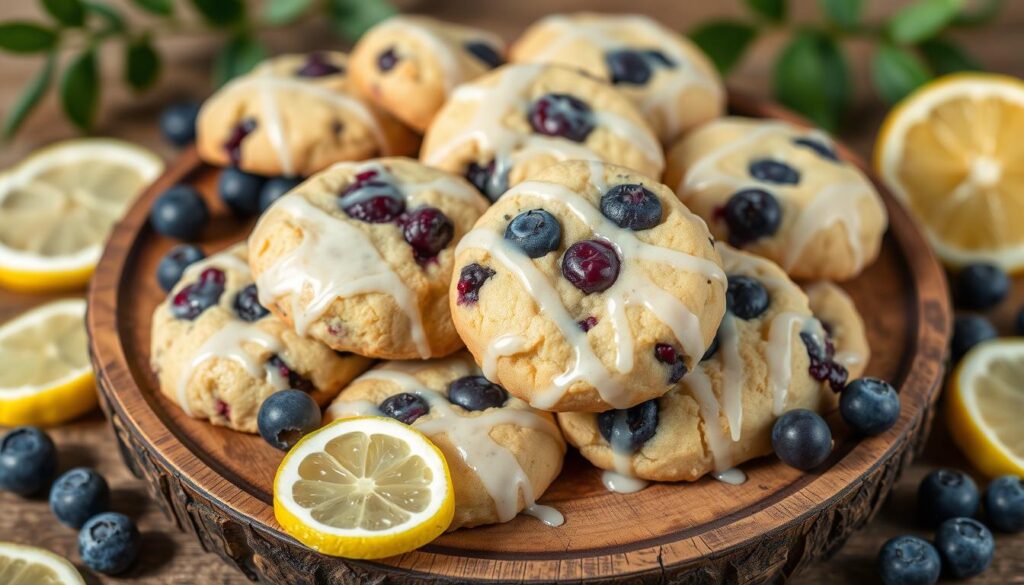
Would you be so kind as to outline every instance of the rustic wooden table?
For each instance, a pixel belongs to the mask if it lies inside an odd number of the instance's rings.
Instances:
[[[62,469],[83,465],[96,467],[112,484],[114,508],[136,518],[144,535],[141,561],[127,574],[116,580],[95,575],[76,562],[90,585],[130,581],[151,584],[239,584],[247,581],[214,556],[204,552],[192,537],[178,531],[146,498],[145,489],[122,463],[110,431],[99,412],[51,432],[60,450]],[[166,61],[164,74],[156,90],[141,96],[132,95],[117,82],[121,57],[116,52],[105,56],[103,107],[97,134],[120,137],[150,146],[170,161],[176,152],[161,141],[155,121],[162,106],[177,99],[202,99],[210,91],[208,74],[216,38],[201,36],[160,40]],[[913,523],[916,486],[923,475],[938,466],[968,467],[950,441],[941,418],[935,421],[933,436],[923,457],[907,471],[880,516],[867,528],[853,537],[832,560],[810,567],[792,582],[802,585],[820,584],[849,585],[878,582],[874,566],[877,550],[887,538],[907,532],[928,536]],[[448,19],[489,27],[510,40],[526,24],[549,12],[589,9],[612,11],[641,10],[682,31],[709,18],[741,13],[740,0],[704,3],[671,0],[648,0],[640,4],[626,0],[491,0],[484,2],[449,0],[420,0],[414,9]],[[42,546],[77,562],[76,533],[55,522],[44,498],[27,500],[0,493],[0,540]],[[957,35],[988,69],[1024,76],[1024,2],[1013,0],[997,23],[981,31],[966,31]],[[852,119],[841,138],[867,156],[885,109],[867,89],[867,46],[853,42],[854,70],[859,90]],[[20,136],[0,150],[0,168],[10,165],[35,148],[74,134],[57,113],[57,102],[51,96],[28,122]],[[991,570],[969,582],[990,585],[1024,584],[1024,536],[997,536],[997,554]],[[776,32],[765,37],[729,80],[736,87],[766,95],[771,69],[770,57],[779,46],[782,35]],[[276,52],[338,45],[324,25],[312,21],[297,29],[268,31],[263,37]],[[0,116],[8,110],[24,82],[41,64],[34,58],[16,58],[0,54]],[[31,297],[0,291],[0,323],[49,298]],[[0,5],[0,20],[39,17],[38,3],[28,0],[4,0]],[[1018,282],[1013,301],[1008,301],[991,315],[1009,335],[1016,312],[1024,298],[1024,282]],[[818,18],[815,0],[791,0],[794,14],[802,20]],[[871,17],[879,17],[906,1],[869,2]]]

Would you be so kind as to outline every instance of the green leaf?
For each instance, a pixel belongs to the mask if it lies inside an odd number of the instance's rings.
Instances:
[[[864,4],[864,0],[818,0],[822,10],[829,21],[842,28],[847,29],[852,28],[859,24],[862,15]]]
[[[355,40],[374,25],[396,13],[396,9],[387,0],[330,0],[330,11],[332,23],[336,33],[349,40]]]
[[[936,38],[924,42],[919,48],[926,63],[936,75],[946,75],[952,73],[964,71],[980,71],[984,69],[980,63],[961,46],[951,40],[940,38]]]
[[[1003,8],[1004,0],[979,0],[975,2],[976,6],[972,7],[965,7],[954,19],[953,24],[959,26],[979,26],[989,23],[997,17]]]
[[[774,94],[781,103],[803,114],[820,126],[832,132],[837,128],[847,109],[852,91],[849,68],[845,58],[835,41],[825,35],[810,31],[804,31],[797,34],[785,48],[776,63],[773,75]]]
[[[228,81],[249,71],[268,56],[267,48],[253,37],[246,35],[237,35],[230,40],[220,51],[214,63],[214,83],[219,87]]]
[[[785,19],[787,12],[787,7],[786,0],[745,0],[749,9],[762,17],[774,22],[780,22]]]
[[[224,27],[240,22],[245,19],[245,5],[243,0],[192,0],[192,3],[208,23],[215,26]]]
[[[898,102],[916,89],[931,79],[932,75],[918,57],[913,53],[905,49],[888,45],[881,45],[877,49],[872,61],[871,70],[872,81],[879,95],[890,104]]]
[[[173,4],[173,0],[132,0],[133,4],[149,13],[161,16],[170,16],[173,12],[174,8]]]
[[[104,22],[104,26],[100,32],[118,32],[126,30],[126,23],[119,13],[108,5],[102,2],[86,0],[83,4],[87,12],[95,15]]]
[[[43,68],[28,84],[13,105],[4,122],[3,129],[3,138],[8,139],[14,135],[28,116],[35,108],[41,100],[51,83],[56,61],[56,55],[52,52],[47,59]]]
[[[85,14],[85,8],[80,0],[42,0],[43,6],[48,13],[62,25],[70,27],[79,27],[84,24]]]
[[[66,69],[61,79],[59,90],[61,101],[65,114],[76,126],[85,131],[90,129],[94,121],[98,104],[99,90],[99,79],[96,52],[92,49],[87,49],[75,58]]]
[[[757,37],[757,29],[752,25],[738,21],[720,20],[706,23],[691,32],[689,36],[712,60],[719,71],[725,76],[740,60],[751,43]]]
[[[124,76],[126,81],[134,90],[139,91],[146,89],[152,85],[158,78],[161,70],[161,59],[147,36],[131,43],[126,47],[125,68]]]
[[[267,23],[274,25],[285,25],[293,22],[303,15],[313,5],[313,0],[267,0],[265,5],[264,18]]]
[[[59,36],[55,31],[35,23],[18,21],[0,24],[0,50],[23,54],[47,51],[55,47]]]
[[[965,0],[917,0],[891,16],[887,24],[888,37],[895,43],[902,45],[912,45],[935,36],[957,16],[963,7]]]

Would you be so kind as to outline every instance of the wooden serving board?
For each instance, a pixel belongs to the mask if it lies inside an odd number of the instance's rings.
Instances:
[[[903,408],[898,425],[881,436],[859,441],[850,438],[835,415],[830,422],[837,433],[834,454],[818,473],[803,474],[769,457],[743,465],[750,479],[737,487],[706,478],[692,484],[656,484],[629,496],[605,491],[599,472],[571,451],[562,473],[540,502],[558,507],[567,520],[561,528],[548,528],[526,515],[502,525],[455,531],[416,552],[372,563],[322,556],[283,534],[273,517],[271,482],[282,455],[258,438],[193,420],[160,394],[149,366],[150,314],[164,296],[155,282],[155,264],[174,243],[152,232],[146,221],[151,202],[169,186],[183,181],[196,186],[207,198],[216,217],[200,242],[209,254],[245,237],[252,224],[231,218],[216,198],[217,169],[203,165],[190,150],[139,199],[113,233],[90,288],[88,323],[92,354],[105,411],[115,431],[126,462],[135,474],[146,479],[152,497],[178,525],[251,578],[280,584],[472,582],[768,583],[783,578],[836,550],[879,509],[898,475],[925,442],[942,378],[951,316],[944,274],[907,212],[882,189],[892,222],[879,260],[856,280],[845,284],[865,317],[873,354],[868,374],[891,380],[900,389]],[[736,114],[801,121],[778,107],[734,94],[730,106]],[[848,149],[839,146],[843,157],[864,166]]]

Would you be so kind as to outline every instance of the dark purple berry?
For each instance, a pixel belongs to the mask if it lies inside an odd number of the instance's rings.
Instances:
[[[582,331],[587,332],[597,325],[598,321],[597,317],[593,316],[589,316],[577,323]]]
[[[157,268],[157,280],[164,292],[169,292],[178,282],[187,267],[205,258],[205,254],[199,247],[188,244],[183,244],[171,249],[161,260]]]
[[[466,50],[490,68],[496,68],[504,64],[504,59],[498,50],[488,43],[481,41],[470,41],[465,44]]]
[[[924,539],[910,535],[902,535],[891,539],[883,545],[878,558],[878,567],[883,585],[936,585],[941,573],[941,560],[934,546]]]
[[[959,315],[955,317],[951,345],[951,352],[954,362],[958,361],[971,349],[980,343],[998,337],[998,332],[989,320],[979,315]]]
[[[162,111],[159,122],[164,138],[175,146],[183,147],[194,141],[196,132],[195,125],[200,109],[200,105],[194,101],[169,105]]]
[[[832,448],[832,434],[828,425],[820,415],[807,409],[796,409],[784,413],[774,424],[771,437],[773,448],[776,454],[784,463],[799,470],[808,471],[818,467],[828,458]]]
[[[125,572],[133,565],[139,554],[141,547],[141,537],[135,522],[130,518],[117,512],[104,512],[89,519],[80,530],[78,537],[79,556],[90,569],[104,574],[113,575]]]
[[[277,200],[296,187],[304,180],[300,178],[286,177],[285,176],[268,179],[260,191],[258,200],[259,212],[263,213]]]
[[[419,418],[429,413],[430,408],[428,403],[421,397],[415,394],[409,393],[401,393],[390,397],[384,400],[380,405],[379,409],[384,415],[399,421],[405,424],[411,425]]]
[[[259,195],[266,182],[264,177],[242,171],[234,167],[228,167],[222,171],[218,183],[218,192],[221,199],[236,217],[250,217],[260,213],[259,202]]]
[[[438,209],[431,207],[421,207],[402,219],[403,238],[413,249],[414,255],[417,261],[422,263],[435,258],[452,240],[454,233],[454,226],[448,217]]]
[[[561,265],[562,275],[577,288],[587,294],[605,291],[614,284],[618,277],[620,269],[620,260],[614,248],[604,240],[585,240],[574,243],[564,254]]]
[[[680,352],[674,347],[668,344],[657,343],[654,350],[655,358],[660,362],[670,366],[670,371],[668,381],[669,384],[674,384],[683,378],[687,372],[687,367]]]
[[[867,436],[877,435],[891,428],[897,422],[900,412],[900,399],[895,389],[889,383],[876,378],[866,377],[855,380],[847,385],[840,395],[840,412],[845,422],[860,435]]]
[[[977,484],[966,473],[953,469],[938,469],[929,473],[919,484],[917,499],[919,517],[928,527],[933,528],[952,518],[973,516],[979,508],[980,496]]]
[[[508,393],[500,386],[491,382],[482,376],[466,376],[453,381],[448,387],[448,398],[450,402],[459,406],[468,411],[479,411],[503,406],[508,400]]]
[[[223,147],[227,153],[230,161],[233,166],[239,166],[241,159],[241,148],[243,140],[256,129],[257,123],[255,119],[251,118],[244,118],[231,129],[228,137],[223,144]]]
[[[741,246],[765,237],[773,236],[780,226],[782,217],[782,209],[776,198],[766,191],[759,189],[744,189],[734,194],[728,201],[723,210],[722,215],[729,229],[729,240],[733,245]]]
[[[397,54],[394,47],[389,47],[378,55],[377,63],[378,69],[382,72],[388,72],[396,66],[400,60],[400,58]]]
[[[511,220],[504,233],[504,238],[518,247],[531,258],[539,258],[559,248],[562,237],[561,223],[550,213],[542,209],[535,209],[521,213]]]
[[[767,290],[761,282],[754,278],[743,275],[729,275],[728,280],[728,285],[726,298],[728,311],[737,317],[746,320],[755,319],[766,311],[770,303],[770,298]]]
[[[834,347],[830,339],[826,338],[821,344],[815,336],[808,332],[801,332],[800,337],[804,344],[808,354],[810,363],[809,370],[811,377],[820,382],[827,382],[834,392],[839,393],[843,390],[848,377],[848,373],[845,367],[834,361]]]
[[[199,280],[186,286],[173,296],[170,306],[170,311],[175,318],[182,320],[194,320],[207,309],[217,304],[225,289],[226,276],[224,272],[215,268],[208,268],[200,274]]]
[[[269,358],[268,364],[278,370],[279,375],[283,378],[287,379],[289,388],[309,394],[315,392],[317,389],[313,382],[307,379],[298,373],[292,370],[280,356],[275,354]]]
[[[839,162],[838,156],[833,148],[821,141],[810,138],[802,137],[793,140],[793,144],[799,146],[811,149],[821,157],[834,162]]]
[[[357,175],[354,181],[340,193],[339,206],[352,218],[370,223],[389,223],[400,217],[405,210],[406,204],[405,198],[395,185],[381,176],[375,171],[367,171]]]
[[[279,450],[286,451],[292,448],[302,437],[320,427],[322,414],[319,405],[307,393],[294,389],[287,389],[272,394],[261,404],[257,417],[258,430],[266,442]]]
[[[610,75],[610,81],[614,84],[645,85],[654,74],[647,58],[643,53],[629,49],[620,49],[605,53],[605,59]]]
[[[479,191],[491,201],[495,201],[508,189],[507,178],[507,172],[496,175],[496,161],[492,160],[487,163],[482,165],[476,162],[472,162],[468,165],[464,175]]]
[[[1024,482],[1020,477],[1013,475],[1007,475],[996,478],[988,486],[984,494],[984,504],[986,516],[989,525],[998,530],[1005,533],[1017,533],[1024,532]]]
[[[613,187],[602,196],[600,206],[603,215],[620,227],[637,231],[653,228],[661,222],[663,211],[661,202],[655,194],[640,184],[621,184]]]
[[[189,241],[197,239],[210,220],[209,210],[200,193],[190,186],[186,185],[175,185],[160,195],[153,205],[150,211],[150,223],[155,231],[160,234],[169,237]]]
[[[751,162],[748,169],[751,176],[760,181],[768,183],[784,185],[797,185],[800,181],[800,173],[794,168],[783,162],[771,159],[760,159]]]
[[[80,528],[90,518],[109,509],[110,501],[110,492],[106,480],[92,469],[80,467],[66,472],[58,478],[51,488],[49,498],[51,511],[60,522],[73,528]]]
[[[296,75],[303,77],[307,77],[314,78],[343,73],[344,69],[330,62],[328,55],[321,53],[315,52],[308,55],[306,62],[296,71]]]
[[[613,450],[619,453],[634,453],[656,434],[659,420],[659,407],[656,399],[652,399],[627,409],[619,409],[603,412],[597,415],[598,428],[601,435],[611,446]]]
[[[947,520],[936,530],[935,545],[943,562],[943,566],[948,575],[956,579],[964,579],[981,574],[989,567],[994,556],[995,546],[993,535],[983,524],[974,519],[961,517]]]
[[[529,112],[529,120],[534,131],[540,134],[564,138],[577,142],[584,142],[595,126],[595,120],[592,110],[585,102],[571,95],[551,93],[543,96],[533,103]]]
[[[460,306],[475,304],[479,299],[479,290],[488,279],[495,275],[495,271],[489,268],[473,263],[462,268],[457,285],[457,304]]]
[[[717,352],[719,348],[719,339],[717,333],[711,343],[705,352],[701,359],[702,362],[712,358]]]
[[[46,433],[37,427],[24,426],[12,429],[0,439],[0,491],[9,491],[22,496],[28,496],[39,493],[49,486],[57,470],[57,452],[54,443]]]
[[[1006,273],[997,266],[985,263],[967,265],[956,273],[953,283],[953,291],[954,299],[958,305],[969,309],[984,310],[993,307],[1001,302],[1008,295],[1010,288],[1010,281]]]
[[[260,304],[257,289],[255,284],[250,284],[239,292],[236,296],[233,305],[235,311],[239,318],[248,322],[254,322],[259,320],[269,314],[268,310]]]

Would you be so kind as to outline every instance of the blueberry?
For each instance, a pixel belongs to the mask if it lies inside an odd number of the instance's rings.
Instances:
[[[971,309],[983,310],[995,306],[1007,296],[1010,288],[1010,282],[1006,273],[994,264],[978,263],[966,266],[956,273],[953,284],[953,290],[954,298],[960,306]]]
[[[289,450],[305,435],[319,428],[321,421],[321,411],[318,405],[307,393],[300,390],[289,389],[277,392],[268,397],[261,405],[258,414],[257,421],[259,432],[263,439],[272,446],[283,451]]]
[[[659,343],[655,345],[654,352],[656,360],[670,366],[668,381],[669,384],[674,384],[683,378],[687,372],[687,367],[680,352],[674,347],[668,344]]]
[[[753,178],[763,182],[782,185],[797,185],[800,181],[800,174],[796,169],[785,163],[780,161],[769,159],[760,159],[751,162],[748,167],[748,171]]]
[[[451,241],[454,235],[454,226],[450,219],[440,210],[432,207],[421,207],[403,218],[402,223],[403,237],[413,250],[414,257],[418,262],[422,263],[435,258]]]
[[[105,512],[89,519],[80,530],[78,538],[79,555],[84,563],[91,569],[101,573],[112,575],[125,572],[135,561],[140,551],[141,539],[137,526],[128,516],[114,512]]]
[[[741,319],[748,320],[756,318],[766,311],[770,303],[769,294],[761,282],[754,278],[742,275],[729,275],[728,280],[728,285],[726,298],[728,311]]]
[[[264,184],[259,194],[258,198],[259,212],[263,213],[278,199],[302,183],[302,178],[282,177],[269,178]]]
[[[300,68],[296,70],[295,74],[301,77],[305,77],[314,78],[337,74],[344,73],[344,69],[330,62],[329,56],[323,53],[313,52],[308,55],[306,61]]]
[[[22,496],[33,495],[42,491],[49,485],[55,474],[57,466],[57,454],[54,444],[48,435],[37,427],[17,427],[7,433],[0,442],[0,490],[9,491]]]
[[[504,233],[504,238],[517,246],[531,258],[539,258],[559,248],[562,237],[561,223],[550,213],[542,209],[535,209],[521,213],[511,220]]]
[[[1007,475],[995,479],[988,486],[984,495],[984,503],[988,524],[1001,532],[1012,533],[1024,532],[1024,482],[1019,476]]]
[[[602,196],[600,206],[603,215],[620,227],[637,231],[653,228],[661,222],[663,211],[661,202],[655,194],[639,184],[621,184],[613,187]]]
[[[341,192],[338,205],[352,218],[369,223],[389,223],[399,218],[405,210],[406,204],[405,198],[395,185],[380,175],[377,171],[372,170],[357,174],[352,183]]]
[[[207,268],[200,275],[197,281],[182,288],[170,300],[170,313],[179,320],[194,320],[206,310],[218,303],[225,289],[226,275],[223,271],[215,268]]]
[[[597,415],[598,428],[600,433],[611,446],[614,451],[621,453],[634,453],[656,434],[659,421],[659,407],[656,399],[652,399],[627,409],[620,409],[603,412]]]
[[[253,132],[255,131],[258,125],[254,118],[244,118],[237,123],[231,130],[227,138],[223,144],[223,147],[233,165],[239,165],[241,160],[241,149],[243,141]]]
[[[378,55],[377,63],[378,69],[382,72],[388,72],[396,66],[400,60],[400,58],[397,54],[394,47],[389,47]]]
[[[733,245],[742,246],[762,238],[774,235],[781,224],[782,216],[782,209],[777,199],[767,191],[760,189],[744,189],[731,196],[723,210],[723,217],[729,230],[729,240]]]
[[[195,240],[209,221],[210,214],[205,202],[196,190],[186,185],[176,185],[165,192],[155,201],[150,211],[150,221],[155,231],[165,236],[186,240]]]
[[[496,162],[492,160],[484,164],[481,164],[474,161],[469,163],[464,174],[465,178],[472,184],[485,196],[492,201],[496,201],[507,188],[507,177],[495,177],[496,166]]]
[[[550,93],[543,96],[533,103],[529,111],[529,121],[534,131],[544,135],[564,138],[577,142],[584,142],[595,127],[595,119],[592,109],[584,102],[578,98],[568,94]]]
[[[909,535],[893,537],[883,545],[878,558],[878,565],[882,583],[886,585],[933,585],[938,581],[941,571],[941,561],[938,553],[932,544],[921,538]]]
[[[409,425],[413,424],[417,419],[429,413],[430,407],[428,403],[421,397],[415,394],[409,393],[401,393],[390,397],[384,400],[380,405],[379,409],[384,415]]]
[[[597,317],[592,315],[581,320],[577,323],[582,331],[587,332],[597,325],[598,321]]]
[[[605,291],[614,284],[618,277],[620,269],[620,259],[612,246],[603,240],[584,240],[575,243],[566,250],[561,263],[561,270],[564,277],[578,289],[587,294]]]
[[[822,158],[835,162],[839,162],[839,158],[834,149],[829,145],[821,141],[811,138],[801,137],[793,140],[793,145],[804,147],[812,150]]]
[[[66,525],[77,529],[82,527],[88,519],[109,509],[110,501],[110,491],[106,480],[92,469],[86,468],[75,468],[61,475],[52,486],[49,497],[50,508],[58,520]]]
[[[1024,308],[1022,308],[1017,315],[1015,326],[1015,330],[1018,336],[1024,336]]]
[[[164,292],[169,292],[178,282],[187,267],[205,258],[205,254],[199,247],[188,244],[182,244],[171,249],[161,260],[157,268],[157,280]]]
[[[918,508],[921,519],[930,527],[934,527],[951,518],[974,516],[979,506],[979,491],[974,481],[964,473],[951,469],[938,469],[928,474],[921,482],[918,489]]]
[[[822,464],[830,455],[832,447],[832,433],[826,421],[815,412],[805,409],[796,409],[784,413],[774,424],[771,437],[773,449],[778,457],[789,466],[805,471],[811,470]]]
[[[485,282],[495,275],[495,271],[489,268],[473,263],[462,268],[459,279],[456,286],[457,292],[457,305],[462,306],[475,304],[479,299],[479,291]]]
[[[477,411],[500,407],[507,402],[509,395],[502,387],[491,382],[482,376],[465,376],[454,381],[448,386],[448,400],[468,411]]]
[[[234,310],[240,319],[247,322],[254,322],[259,320],[269,314],[268,310],[259,303],[258,292],[255,284],[250,284],[241,290],[236,296],[233,303]]]
[[[610,75],[610,79],[613,84],[646,85],[654,73],[646,57],[643,53],[629,49],[620,49],[605,53],[605,59]]]
[[[227,167],[221,173],[218,185],[218,191],[221,199],[234,214],[239,217],[249,217],[260,213],[259,200],[261,190],[266,182],[264,177],[244,172],[234,167]]]
[[[701,359],[702,362],[707,360],[713,358],[717,352],[719,348],[719,338],[716,332],[716,335],[707,349]]]
[[[317,389],[313,382],[305,378],[300,374],[289,367],[280,355],[275,354],[268,359],[268,364],[277,369],[280,376],[288,381],[288,385],[290,389],[298,390],[308,394],[316,391]]]
[[[840,395],[840,412],[845,422],[859,434],[867,436],[877,435],[891,428],[897,422],[900,412],[900,399],[895,389],[888,382],[875,378],[866,377],[855,380],[847,385]]]
[[[489,67],[493,69],[498,67],[504,64],[504,60],[499,51],[490,44],[482,41],[469,41],[464,46],[467,51]]]
[[[989,320],[979,315],[959,315],[955,318],[951,343],[951,352],[954,362],[958,361],[971,349],[977,344],[998,337],[998,332]]]
[[[165,140],[178,147],[185,147],[196,139],[196,121],[201,106],[193,101],[169,105],[161,113],[159,121],[160,128]]]
[[[848,376],[848,372],[845,367],[834,360],[835,351],[831,339],[827,337],[821,343],[818,337],[808,331],[801,331],[799,335],[806,348],[809,359],[808,371],[812,378],[821,382],[827,382],[832,390],[838,394],[844,389]]]
[[[963,579],[980,574],[990,565],[994,554],[995,545],[992,533],[981,523],[971,518],[960,517],[948,519],[939,526],[935,537],[936,547],[943,563],[944,568],[951,577]]]

